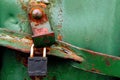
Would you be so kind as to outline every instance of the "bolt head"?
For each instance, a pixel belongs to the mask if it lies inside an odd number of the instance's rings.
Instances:
[[[42,11],[41,11],[38,9],[34,9],[32,12],[32,17],[37,20],[41,19],[42,15]]]

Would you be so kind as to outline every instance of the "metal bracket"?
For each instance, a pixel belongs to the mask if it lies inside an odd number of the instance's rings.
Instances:
[[[45,11],[46,10],[45,8],[47,7],[45,3],[44,5],[44,2],[48,2],[48,0],[38,0],[34,1],[31,1],[29,2],[28,11],[29,18],[31,26],[31,28],[33,32],[33,36],[32,36],[34,44],[35,44],[35,47],[41,47],[50,46],[55,43],[55,38],[54,33],[51,28],[50,25],[50,23],[49,23],[47,15]]]
[[[62,58],[76,60],[73,62],[69,62],[69,64],[78,69],[80,69],[91,72],[105,75],[120,77],[120,71],[118,70],[120,67],[120,57],[113,56],[90,50],[82,48],[77,47],[68,43],[61,41],[57,41],[58,44],[55,45],[47,48],[48,51],[50,51],[46,53],[49,55],[51,55],[56,56]],[[8,48],[20,51],[25,53],[29,53],[30,52],[30,48],[33,43],[29,34],[16,33],[11,31],[5,30],[7,29],[1,29],[0,27],[0,45]],[[80,62],[81,62],[82,60],[82,63],[77,63]],[[37,53],[37,48],[36,51]],[[77,61],[79,62],[74,62]]]

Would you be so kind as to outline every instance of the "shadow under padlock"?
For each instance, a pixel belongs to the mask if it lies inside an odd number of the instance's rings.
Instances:
[[[40,48],[50,46],[55,43],[55,37],[54,33],[51,28],[50,25],[47,15],[45,13],[46,4],[42,3],[32,2],[29,3],[29,9],[28,7],[29,15],[28,13],[29,17],[30,23],[32,30],[33,34],[32,37],[34,44],[36,48]]]
[[[29,76],[46,76],[47,74],[47,61],[46,52],[46,48],[43,48],[43,56],[42,57],[38,56],[40,57],[34,57],[34,43],[31,47],[30,57],[28,59],[28,72]]]

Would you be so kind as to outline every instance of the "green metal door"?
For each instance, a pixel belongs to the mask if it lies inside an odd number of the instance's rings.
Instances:
[[[120,57],[119,59],[120,53],[120,42],[119,38],[120,32],[120,13],[119,15],[120,9],[120,0],[49,0],[51,4],[48,4],[48,13],[50,24],[54,31],[56,36],[56,40],[59,39],[65,42],[65,44],[68,44],[67,48],[68,47],[72,50],[79,56],[83,57],[84,61],[81,63],[71,60],[63,59],[49,55],[48,58],[48,75],[42,80],[119,80],[120,76],[120,70],[119,72],[120,64]],[[0,47],[1,51],[0,61],[1,63],[0,72],[0,80],[29,80],[34,79],[28,76],[26,64],[27,64],[27,58],[30,54],[27,54],[6,48]],[[15,0],[7,1],[9,0],[4,0],[0,2],[0,28],[3,28],[4,28],[18,32],[25,33],[31,33],[27,14],[24,10],[26,6],[21,6],[22,4],[19,0]],[[22,49],[23,46],[22,46],[18,44],[13,44],[12,40],[10,43],[6,42],[8,41],[2,39],[1,35],[4,31],[1,29],[0,36],[0,45],[2,46],[9,47],[9,43],[12,46],[16,46],[16,48]],[[54,55],[57,56],[62,56],[56,51]],[[24,3],[27,4],[28,0],[24,0]],[[18,35],[18,37],[23,37],[23,35],[21,36]],[[4,32],[8,34],[10,33]],[[15,36],[17,36],[16,33]],[[26,46],[23,47],[26,48]]]

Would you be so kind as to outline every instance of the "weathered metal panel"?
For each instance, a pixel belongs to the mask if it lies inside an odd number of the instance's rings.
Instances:
[[[50,0],[50,14],[49,14],[51,25],[54,30],[56,34],[56,38],[60,40],[62,40],[72,44],[78,47],[82,47],[88,49],[99,52],[104,53],[99,55],[109,54],[115,56],[119,56],[119,48],[120,46],[118,44],[120,43],[119,38],[119,28],[120,14],[119,16],[120,8],[120,1],[118,0],[73,0]],[[114,59],[109,59],[105,57],[96,55],[95,52],[91,52],[91,51],[87,52],[86,50],[80,50],[77,48],[72,48],[77,54],[82,56],[86,60],[82,64],[71,61],[66,60],[62,60],[54,57],[50,58],[51,56],[49,57],[48,70],[48,75],[45,80],[69,80],[67,79],[74,80],[99,80],[110,80],[117,79],[115,78],[96,74],[87,72],[80,70],[80,69],[92,71],[99,73],[104,73],[108,75],[115,76],[119,77],[119,68],[120,64],[119,59],[114,61]],[[30,34],[29,24],[27,18],[26,13],[21,9],[21,5],[18,0],[11,0],[10,2],[6,0],[4,0],[0,5],[1,6],[0,10],[2,11],[0,14],[0,27],[8,28],[8,29],[21,32],[29,32]],[[30,80],[29,76],[27,76],[26,72],[26,68],[14,57],[16,57],[14,51],[9,51],[9,50],[4,53],[2,61],[1,78],[3,80],[25,80],[23,79]],[[20,60],[26,56],[19,55],[19,57],[22,56]],[[24,47],[27,48],[27,52],[29,47],[28,45]],[[20,46],[16,47],[22,49],[24,49]],[[26,9],[25,8],[25,6],[22,6],[22,8]],[[7,3],[6,7],[3,6]],[[107,68],[103,67],[108,67],[108,70]],[[25,58],[23,61],[24,62]]]
[[[120,25],[119,27],[120,18],[119,11],[120,13],[119,7],[120,9],[120,1],[118,0],[77,0],[60,0],[56,1],[52,0],[52,1],[57,4],[53,4],[51,10],[52,20],[50,20],[54,22],[50,22],[56,27],[54,28],[57,32],[57,37],[61,36],[63,41],[67,42],[76,46],[88,49],[95,51],[100,52],[103,54],[107,54],[116,56],[120,56],[119,52],[119,42],[120,44],[119,38],[120,30],[119,32]],[[107,67],[107,63],[109,65],[109,60],[101,59],[102,63],[98,62],[97,61],[96,56],[94,56],[90,57],[90,54],[85,51],[83,52],[75,50],[77,53],[78,51],[78,55],[82,55],[88,62],[88,64],[92,63],[93,63],[93,66],[91,66],[91,71],[93,67],[93,72],[95,69],[95,66],[97,66],[96,68],[100,68],[96,71],[104,71],[108,73],[112,73],[114,74],[114,77],[118,72],[117,76],[120,76],[120,74],[118,70],[118,68],[114,69],[112,67],[118,66],[119,68],[120,64],[118,59],[118,65],[117,63],[113,63],[111,68],[108,66]],[[83,69],[82,65],[77,63],[73,63],[68,63],[77,68]],[[106,68],[101,64],[104,64],[104,60],[105,60],[106,66]],[[113,72],[111,72],[111,70],[112,68]],[[95,63],[92,62],[96,61],[95,62]],[[85,66],[83,67],[85,68]],[[88,58],[89,57],[91,58]],[[111,60],[110,61],[111,63]]]
[[[119,11],[120,5],[119,7],[120,1],[118,0],[80,0],[73,0],[75,1],[69,0],[58,0],[58,2],[57,4],[53,6],[51,13],[51,14],[53,18],[53,25],[55,25],[57,29],[58,29],[60,30],[62,37],[63,35],[63,40],[68,42],[79,47],[81,47],[99,52],[106,53],[112,55],[120,56],[119,55],[119,45],[118,45],[120,42],[118,39],[119,39],[119,27],[120,15],[119,16],[120,9]],[[59,23],[62,27],[59,29],[59,27]],[[61,24],[60,23],[61,20]]]

